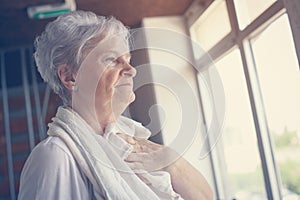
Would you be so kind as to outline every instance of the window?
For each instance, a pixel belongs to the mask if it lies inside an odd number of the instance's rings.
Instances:
[[[278,19],[273,23],[264,31],[256,37],[251,39],[251,43],[262,93],[263,100],[270,133],[272,135],[275,146],[275,155],[281,176],[283,198],[287,195],[296,194],[300,194],[300,133],[299,115],[300,111],[300,76],[293,40],[287,15],[285,14]]]
[[[193,26],[194,27],[193,29],[197,39],[205,50],[208,50],[230,32],[231,30],[229,19],[226,6],[226,2],[223,0],[219,1],[214,1],[210,7],[204,12]]]
[[[300,5],[299,0],[292,3],[294,10],[290,11],[284,7],[283,1],[269,0],[262,1],[258,0],[227,0],[225,1],[214,1],[190,27],[190,33],[194,40],[198,41],[209,52],[222,81],[226,99],[226,113],[224,126],[221,138],[211,153],[211,157],[213,169],[216,199],[271,199],[298,200],[300,196],[300,127],[299,123],[300,103],[300,82],[299,63],[297,59],[290,22],[287,14],[297,19],[296,4]],[[208,108],[214,104],[209,101],[208,94],[199,81],[199,88],[203,104],[204,118],[210,118],[212,114]],[[206,61],[194,53],[197,63],[202,65]],[[214,22],[221,18],[220,14],[224,23],[216,27]],[[212,94],[216,90],[211,81]],[[228,18],[228,13],[230,13],[230,24]],[[210,20],[209,16],[214,16]]]
[[[238,49],[235,49],[216,63],[216,67],[222,80],[224,89],[226,106],[225,121],[222,133],[222,138],[217,145],[217,148],[222,148],[223,155],[217,155],[224,158],[225,177],[226,187],[225,193],[227,195],[221,199],[243,199],[266,198],[264,186],[262,169],[261,165],[253,120],[247,89],[246,82],[244,76],[240,54]]]
[[[236,9],[239,26],[240,30],[242,30],[247,26],[265,10],[273,4],[276,0],[234,0],[234,4]]]

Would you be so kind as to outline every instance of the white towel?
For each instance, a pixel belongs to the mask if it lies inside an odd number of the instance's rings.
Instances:
[[[142,124],[130,119],[120,115],[116,123],[112,123],[107,126],[103,135],[104,139],[105,137],[120,156],[124,160],[133,150],[133,146],[129,144],[119,136],[118,137],[117,133],[123,133],[132,137],[143,139],[147,139],[151,136],[151,132],[146,128],[142,126]],[[173,199],[182,199],[180,195],[175,192],[172,187],[171,180],[169,173],[164,171],[160,171],[148,172],[141,170],[139,170],[139,177],[162,199],[170,200]]]
[[[154,174],[144,174],[149,185],[143,182],[128,166],[122,159],[130,153],[133,148],[129,145],[124,143],[124,140],[108,140],[94,131],[74,110],[66,107],[59,107],[56,116],[49,125],[48,135],[52,136],[56,136],[62,139],[68,147],[82,170],[92,183],[96,198],[104,191],[107,199],[118,200],[120,199],[124,200],[147,199],[151,200],[160,199],[177,199],[181,197],[174,192],[170,192],[166,188],[172,189],[170,178],[166,172],[151,172]],[[150,132],[136,122],[125,117],[121,117],[116,124],[111,124],[107,129],[106,136],[114,136],[118,137],[113,130],[117,127],[122,127],[123,130],[126,129],[126,133],[140,138],[144,136],[149,137]],[[121,142],[126,151],[118,151],[112,144],[119,145],[114,142]],[[161,192],[160,188],[163,188]]]

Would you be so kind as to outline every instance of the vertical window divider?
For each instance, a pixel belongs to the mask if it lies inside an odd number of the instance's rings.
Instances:
[[[42,114],[43,122],[45,123],[46,118],[48,110],[49,103],[51,92],[51,90],[50,85],[49,87],[47,83],[45,90],[44,98],[43,101],[42,110]]]
[[[220,184],[220,179],[217,178],[217,176],[222,176],[220,169],[217,169],[219,165],[217,164],[216,166],[216,162],[219,162],[218,156],[214,155],[212,151],[208,154],[210,158],[210,163],[212,167],[212,170],[214,185],[216,193],[216,199],[221,199],[221,197],[225,195],[225,191],[226,191],[223,184]],[[203,108],[204,108],[203,100],[203,96],[200,89],[199,85],[198,84],[198,89],[199,99],[201,100],[201,104],[202,108],[201,107],[202,112],[202,116],[204,125],[204,129],[202,130],[206,131],[203,133],[206,134],[208,138],[207,142],[209,143],[207,145],[210,150],[212,147],[208,134],[208,126],[206,117],[205,112]],[[211,86],[210,78],[208,76],[208,81],[210,82],[206,83],[210,86]],[[197,75],[196,79],[199,84],[199,79]],[[198,65],[197,61],[196,64]]]
[[[279,1],[283,1],[284,5],[286,8],[287,12],[291,27],[292,32],[297,56],[298,60],[299,70],[300,68],[300,21],[299,23],[300,15],[300,1],[298,0],[281,0]]]
[[[211,152],[211,157],[213,165],[214,166],[215,166],[214,170],[216,171],[212,172],[217,176],[217,175],[222,178],[216,179],[216,188],[218,188],[218,195],[217,199],[222,199],[222,197],[228,198],[228,184],[224,184],[224,182],[228,182],[228,181],[225,175],[225,171],[223,167],[218,167],[222,165],[219,163],[223,163],[225,162],[224,157],[224,155],[220,156],[220,154],[223,154],[223,151],[220,151],[221,148],[214,148],[214,151]],[[207,83],[210,88],[212,88],[211,77],[209,71],[208,72],[208,79],[207,77],[208,82]],[[211,96],[212,95],[213,103],[212,107],[215,107],[215,96],[212,92]],[[219,141],[218,140],[218,145],[223,147],[223,143]],[[206,131],[209,129],[206,123]],[[210,143],[210,138],[209,136],[208,142]],[[210,63],[206,63],[207,66]],[[210,147],[211,149],[211,144]]]
[[[28,129],[29,141],[29,145],[31,150],[33,149],[35,145],[35,141],[33,124],[32,113],[32,109],[30,97],[30,87],[28,81],[26,65],[26,56],[25,54],[26,48],[22,47],[24,48],[20,48],[21,60],[22,75],[24,92],[25,101],[26,111],[27,121]]]
[[[1,83],[2,97],[3,97],[2,101],[3,105],[3,111],[4,119],[3,117],[4,122],[5,136],[6,147],[7,163],[8,171],[9,185],[10,195],[11,199],[16,199],[15,188],[15,182],[13,167],[12,143],[11,140],[11,133],[9,117],[9,111],[8,96],[5,67],[5,53],[6,52],[2,51],[0,52],[1,56]]]
[[[267,194],[268,199],[272,199],[277,200],[281,199],[281,192],[280,181],[278,177],[277,168],[272,147],[270,136],[266,119],[264,106],[263,104],[261,92],[259,86],[259,81],[257,76],[255,62],[252,51],[251,46],[249,41],[244,41],[239,44],[245,77],[247,85],[249,97],[253,118],[254,123],[256,131],[258,145],[262,166],[264,176],[265,186]]]
[[[45,138],[46,136],[46,130],[44,119],[42,116],[41,105],[40,98],[40,94],[37,82],[37,78],[35,72],[35,67],[32,55],[33,55],[33,51],[32,48],[28,47],[29,53],[30,65],[29,65],[31,73],[32,81],[33,93],[35,101],[36,114],[36,118],[38,123],[39,133],[39,140],[41,140]]]
[[[226,0],[227,11],[228,13],[231,26],[232,30],[230,31],[233,32],[234,35],[232,36],[237,36],[239,32],[239,26],[236,12],[233,0]]]
[[[199,101],[200,106],[202,121],[203,128],[201,130],[201,134],[206,134],[207,136],[208,129],[207,124],[207,120],[205,115],[205,111],[203,110],[204,106],[203,104],[203,100],[199,84],[199,79],[198,75],[199,75],[197,70],[194,70],[195,79],[197,82],[196,87],[197,85],[197,94],[200,101],[200,103]],[[214,160],[212,153],[211,151],[208,155],[209,157],[209,162],[212,168],[211,173],[212,171],[213,183],[214,184],[213,186],[216,194],[215,198],[218,199],[220,199],[220,184],[218,184],[218,179],[215,177],[217,176],[216,172],[216,168],[215,164],[213,160]],[[188,23],[187,18],[184,18],[185,22],[185,27],[188,35],[189,35],[190,38],[192,34],[191,34],[189,26],[188,28]],[[192,55],[193,63],[197,65],[200,63],[196,61],[194,54],[195,53],[190,54]],[[211,146],[209,138],[207,141],[208,141],[207,148],[211,150]],[[190,52],[194,52],[193,51],[192,44],[191,42],[189,46],[190,48]]]

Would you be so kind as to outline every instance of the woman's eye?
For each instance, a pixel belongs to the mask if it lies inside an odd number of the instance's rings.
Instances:
[[[104,64],[107,65],[115,65],[117,61],[118,60],[114,57],[108,57],[104,59]]]

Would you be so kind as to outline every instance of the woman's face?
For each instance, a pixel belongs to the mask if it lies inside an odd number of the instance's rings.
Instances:
[[[135,100],[135,95],[133,91],[133,78],[136,74],[136,70],[130,65],[130,57],[128,45],[122,38],[116,36],[100,41],[96,47],[92,50],[88,54],[82,63],[77,74],[76,81],[78,84],[78,90],[72,98],[76,97],[76,106],[80,112],[85,112],[85,115],[91,115],[86,113],[88,112],[95,113],[99,123],[104,126],[116,120],[119,115],[124,112],[124,111],[129,104]],[[88,118],[93,118],[92,115]]]
[[[112,113],[116,118],[124,111],[129,104],[135,100],[135,95],[133,91],[133,78],[136,74],[136,70],[130,65],[130,61],[131,55],[127,52],[118,52],[118,49],[112,48],[100,55],[99,68],[103,68],[103,71],[98,82],[96,91],[95,100],[95,107],[98,111],[105,109]],[[113,46],[117,44],[112,43]]]

